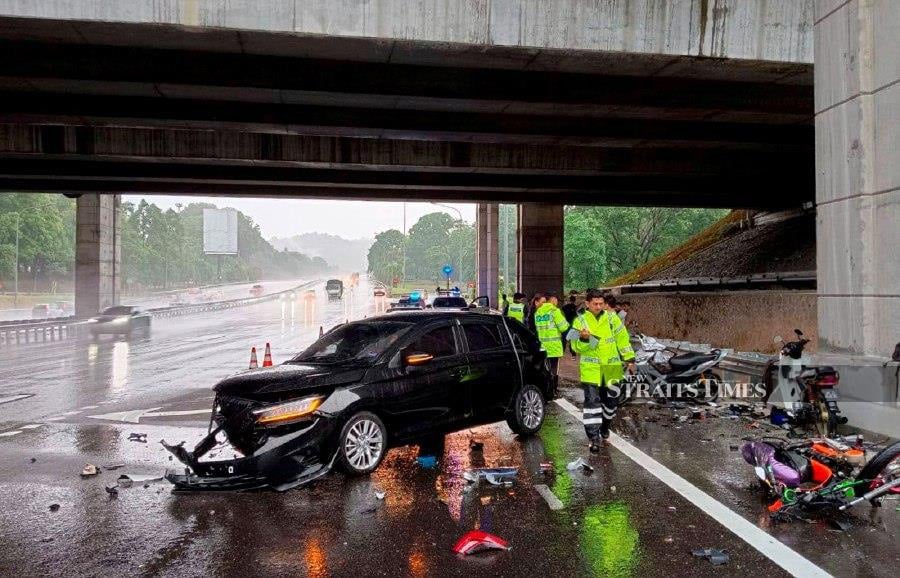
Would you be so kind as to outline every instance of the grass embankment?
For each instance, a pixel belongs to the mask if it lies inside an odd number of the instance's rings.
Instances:
[[[703,231],[695,235],[680,245],[674,248],[628,273],[618,277],[608,282],[606,286],[616,286],[633,284],[641,282],[678,262],[682,261],[728,236],[748,214],[743,210],[734,210]]]
[[[24,309],[31,308],[33,305],[41,303],[55,303],[61,301],[74,301],[74,296],[70,294],[24,294],[20,293],[18,297],[17,303],[14,304],[14,294],[4,294],[0,295],[0,309]]]

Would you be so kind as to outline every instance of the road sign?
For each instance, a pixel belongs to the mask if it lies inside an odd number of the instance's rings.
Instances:
[[[443,274],[447,277],[451,276],[453,272],[453,268],[452,266],[448,264],[449,265],[445,265],[442,269]]]

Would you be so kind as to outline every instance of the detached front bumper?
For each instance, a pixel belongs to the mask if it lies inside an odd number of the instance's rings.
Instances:
[[[312,481],[327,474],[333,464],[336,452],[327,446],[332,427],[332,420],[318,415],[310,422],[297,425],[300,429],[279,435],[269,435],[267,441],[251,455],[230,460],[210,461],[200,461],[201,457],[217,445],[216,436],[222,431],[221,427],[214,429],[189,452],[182,445],[172,445],[162,442],[163,446],[187,467],[180,470],[168,469],[165,476],[175,487],[175,492],[216,491],[244,491],[266,489],[284,491]]]

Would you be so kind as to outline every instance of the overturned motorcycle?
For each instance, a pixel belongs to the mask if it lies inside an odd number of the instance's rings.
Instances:
[[[824,439],[787,444],[780,440],[746,442],[741,449],[744,460],[752,466],[764,490],[776,500],[767,508],[775,521],[785,521],[825,515],[847,510],[867,500],[877,508],[887,493],[900,494],[900,441],[888,446],[863,465],[865,452],[859,448],[849,447],[833,440]]]

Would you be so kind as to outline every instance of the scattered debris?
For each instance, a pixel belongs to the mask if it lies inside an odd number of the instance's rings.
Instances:
[[[421,468],[426,469],[434,469],[437,465],[437,458],[434,456],[421,456],[416,459],[417,463]]]
[[[110,471],[118,469],[125,467],[125,463],[118,463],[114,464],[107,464],[103,466],[103,469]]]
[[[119,487],[125,488],[129,488],[133,486],[133,481],[124,474],[117,479],[117,483]]]
[[[42,543],[49,543],[54,541],[54,538],[49,536],[47,537],[41,538],[40,541]]]
[[[545,474],[553,471],[553,464],[550,462],[543,462],[541,463],[540,464],[540,471]]]
[[[481,530],[471,530],[461,537],[453,547],[454,552],[461,555],[469,555],[488,550],[509,550],[508,543],[500,537]]]
[[[726,563],[730,560],[728,554],[722,550],[710,548],[705,548],[701,549],[692,550],[692,554],[696,557],[705,558],[710,561],[714,565],[721,565]]]
[[[746,426],[749,428],[759,429],[760,428],[760,424],[756,421],[754,421],[750,423]]]
[[[730,451],[737,451],[739,450],[739,446],[737,445],[730,445],[729,447]]]
[[[673,506],[668,506],[668,511],[673,512],[677,511],[677,507]]]
[[[92,464],[88,463],[84,467],[80,475],[84,478],[93,476],[97,475],[100,471],[98,467]]]
[[[117,487],[113,486],[112,487],[108,486],[105,486],[105,491],[109,494],[111,498],[113,498],[117,497],[119,492]]]
[[[135,441],[141,443],[147,443],[147,433],[134,433],[134,432],[129,435],[128,441]]]
[[[616,493],[617,489],[615,485],[613,485],[609,488],[611,493]]]
[[[512,478],[516,477],[518,473],[518,467],[502,467],[498,468],[477,468],[463,472],[462,477],[471,483],[478,483],[482,478],[493,485],[512,485]]]
[[[589,473],[594,471],[594,468],[587,463],[584,459],[579,457],[579,458],[567,464],[567,471],[573,471],[577,470],[581,468]]]
[[[60,504],[56,503],[49,505],[49,511],[52,512],[57,512],[60,508]]]
[[[38,460],[37,459],[33,457],[31,458],[30,459],[30,463],[34,463]]]
[[[835,529],[839,531],[844,532],[852,528],[852,524],[847,520],[839,518],[831,517],[829,520],[829,524]]]
[[[674,541],[674,539],[670,536],[669,536],[664,539],[665,544],[666,543],[673,543]]]
[[[381,491],[375,491],[374,493],[376,498],[379,500],[383,500],[385,498],[386,494],[385,492]]]
[[[472,439],[469,444],[470,450],[477,451],[482,451],[483,449],[483,442],[476,440]]]
[[[122,474],[117,480],[118,485],[126,488],[131,487],[133,483],[149,483],[159,481],[163,479],[162,475],[129,474],[128,474]]]

